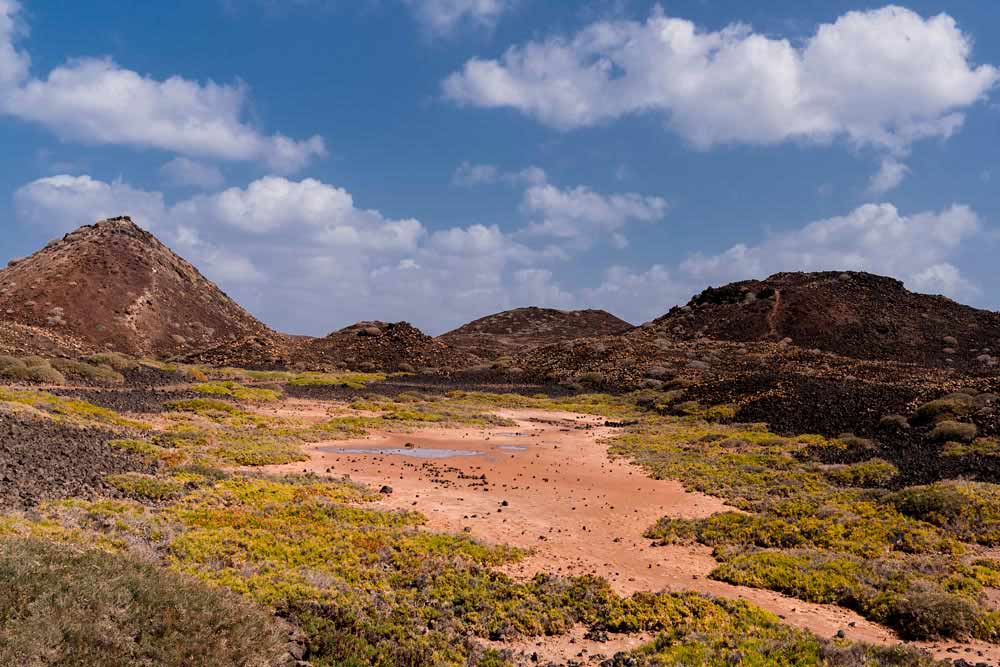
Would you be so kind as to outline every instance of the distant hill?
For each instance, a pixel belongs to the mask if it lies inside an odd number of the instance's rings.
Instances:
[[[455,347],[488,358],[517,353],[536,347],[577,339],[622,334],[634,328],[632,325],[603,310],[584,310],[570,311],[533,307],[527,307],[506,311],[481,318],[440,336],[438,339]]]
[[[295,347],[292,353],[292,360],[296,365],[310,368],[327,367],[341,367],[355,370],[400,371],[412,371],[424,369],[451,369],[468,368],[481,362],[477,357],[424,334],[420,330],[406,322],[390,323],[374,321],[360,322],[323,337],[301,341]]]
[[[69,337],[101,349],[112,349],[136,355],[169,356],[251,335],[266,335],[271,331],[232,300],[198,270],[124,216],[84,226],[45,247],[29,257],[13,261],[0,272],[0,319]]]
[[[778,273],[764,280],[747,280],[704,290],[683,306],[675,307],[646,327],[676,340],[703,338],[741,342],[789,339],[795,345],[862,359],[896,361],[934,366],[952,364],[975,365],[984,363],[1000,349],[1000,313],[972,308],[943,297],[910,292],[896,279],[860,272]]]

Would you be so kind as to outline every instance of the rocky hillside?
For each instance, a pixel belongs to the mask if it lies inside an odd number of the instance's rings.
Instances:
[[[45,330],[97,347],[139,355],[170,356],[251,335],[268,334],[268,328],[249,314],[195,268],[125,216],[83,226],[25,259],[11,261],[8,267],[0,271],[0,319]]]
[[[409,372],[427,369],[447,370],[468,368],[481,362],[477,357],[424,334],[420,330],[405,322],[392,323],[374,322],[360,322],[323,337],[300,342],[292,353],[293,363],[298,366],[312,368],[342,368],[367,371],[402,371]]]
[[[534,307],[528,307],[506,311],[481,318],[440,336],[439,340],[482,357],[491,358],[518,353],[536,347],[558,343],[579,338],[589,338],[622,334],[632,329],[632,325],[603,310],[588,310],[566,311]]]
[[[916,363],[929,366],[957,365],[972,367],[996,364],[1000,349],[1000,314],[961,305],[947,298],[909,292],[899,280],[860,272],[820,272],[816,273],[778,273],[764,280],[748,280],[708,289],[650,324],[658,334],[677,340],[704,338],[744,342],[766,340],[780,341],[855,358]]]

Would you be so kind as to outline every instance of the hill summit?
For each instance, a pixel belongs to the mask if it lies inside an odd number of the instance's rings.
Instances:
[[[568,311],[535,307],[524,307],[493,314],[473,321],[443,335],[439,339],[455,347],[489,358],[520,352],[535,347],[576,339],[622,334],[634,328],[631,324],[603,310],[596,309]]]
[[[52,331],[103,349],[111,349],[138,355],[167,356],[244,336],[269,333],[269,329],[242,308],[191,265],[127,217],[118,217],[83,226],[26,258],[12,261],[0,273],[0,319]]]
[[[685,305],[674,308],[647,326],[673,339],[687,340],[701,338],[741,342],[788,339],[797,346],[817,349],[859,359],[876,359],[932,365],[975,362],[1000,348],[1000,313],[977,309],[957,303],[945,297],[911,292],[895,279],[862,272],[777,273],[764,280],[747,280],[704,290]]]

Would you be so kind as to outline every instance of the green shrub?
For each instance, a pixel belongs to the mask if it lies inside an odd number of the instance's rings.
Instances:
[[[707,409],[704,414],[705,419],[711,422],[725,423],[733,421],[736,416],[736,409],[729,405],[716,405]]]
[[[935,422],[944,419],[952,419],[970,414],[974,408],[974,398],[968,394],[960,393],[954,393],[943,398],[931,401],[918,407],[914,414],[914,422],[923,423]]]
[[[978,432],[978,430],[975,424],[960,422],[950,420],[946,420],[938,423],[931,432],[931,437],[938,441],[951,441],[970,442],[974,440]]]
[[[241,401],[269,402],[279,400],[283,394],[272,389],[256,388],[249,388],[234,381],[219,381],[196,384],[191,388],[198,393],[210,395],[231,397]]]
[[[15,357],[7,355],[0,355],[0,372],[13,368],[22,368],[26,367],[23,361]]]
[[[879,424],[880,428],[887,430],[895,430],[899,431],[908,429],[909,425],[908,421],[904,416],[897,414],[892,414],[890,415],[886,415],[881,418]]]
[[[112,447],[129,451],[143,455],[149,458],[157,458],[163,453],[163,449],[145,440],[133,439],[116,439],[108,441],[108,445]]]
[[[112,368],[104,365],[98,366],[80,361],[65,359],[53,359],[51,365],[64,375],[73,376],[89,381],[110,384],[120,384],[124,382],[124,377]]]
[[[826,470],[827,477],[840,486],[853,487],[882,487],[888,484],[898,475],[899,471],[896,466],[882,459],[877,458],[855,464],[838,466]]]
[[[994,627],[984,622],[986,611],[977,607],[973,598],[966,594],[946,590],[934,580],[915,578],[906,572],[905,565],[895,560],[865,559],[844,555],[831,555],[816,551],[781,552],[768,550],[742,552],[728,558],[712,573],[712,577],[730,583],[774,590],[811,602],[839,605],[854,609],[868,618],[890,626],[909,639],[920,640],[976,638],[991,640]],[[932,575],[945,579],[931,560],[924,565]],[[975,587],[975,581],[964,584]]]
[[[901,513],[938,526],[962,540],[992,546],[1000,546],[1000,486],[988,483],[959,481],[944,481],[929,485],[906,488],[888,497],[887,501]]]
[[[225,413],[226,414],[237,415],[243,413],[238,407],[228,402],[222,400],[205,398],[200,398],[196,399],[186,399],[170,401],[165,404],[167,408],[181,412],[190,412],[198,414]]]
[[[978,623],[977,610],[971,600],[931,587],[917,587],[909,591],[895,604],[889,620],[890,625],[898,629],[901,638],[916,640],[947,637],[958,638],[970,636]]]
[[[220,665],[243,665],[247,667],[271,667],[283,653],[288,636],[269,613],[230,593],[128,556],[88,550],[80,551],[68,545],[28,540],[0,539],[0,665],[57,665],[68,667],[99,665],[182,667],[216,667]]]
[[[92,355],[85,358],[85,361],[98,366],[106,366],[117,371],[129,370],[139,366],[139,362],[121,353],[115,352],[106,352]]]
[[[45,360],[40,363],[34,358],[30,366],[24,361],[8,357],[5,365],[0,367],[0,377],[17,382],[24,382],[41,384],[60,385],[65,384],[65,377]]]
[[[607,380],[606,374],[596,371],[583,372],[577,376],[577,380],[582,383],[596,386],[604,384]]]
[[[180,496],[184,489],[184,484],[175,479],[165,478],[137,473],[126,473],[115,475],[109,475],[104,478],[107,483],[124,494],[135,499],[159,501],[168,500]]]

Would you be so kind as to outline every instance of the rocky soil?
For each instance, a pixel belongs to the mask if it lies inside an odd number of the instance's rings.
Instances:
[[[77,357],[98,351],[94,345],[64,333],[41,327],[27,325],[16,322],[3,320],[3,313],[0,311],[0,354],[20,357],[29,355]]]
[[[818,349],[850,357],[916,363],[926,366],[956,365],[973,369],[996,366],[1000,361],[1000,314],[959,304],[947,298],[909,292],[898,280],[861,272],[820,272],[816,273],[778,273],[762,281],[750,280],[708,289],[651,323],[657,332],[675,339],[688,340],[703,337],[733,341],[788,340],[796,346]]]
[[[107,441],[119,436],[97,428],[79,428],[18,413],[0,412],[0,508],[28,508],[43,500],[77,497],[89,498],[101,495],[116,495],[116,491],[102,480],[105,475],[134,471],[148,473],[155,472],[156,467],[135,454],[108,446]]]

